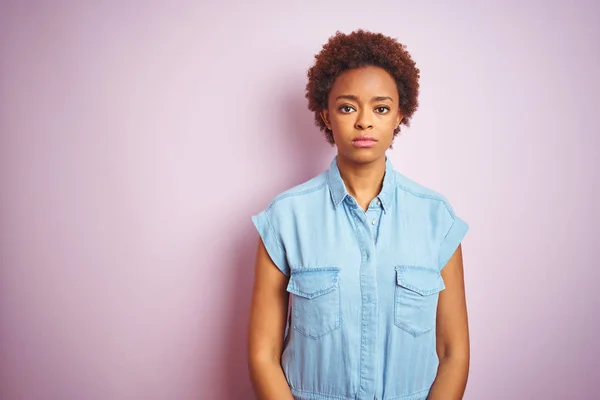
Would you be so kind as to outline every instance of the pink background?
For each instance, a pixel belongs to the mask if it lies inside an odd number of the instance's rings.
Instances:
[[[167,399],[253,399],[246,370],[245,333],[257,235],[250,220],[277,193],[326,169],[334,152],[313,125],[304,97],[305,73],[322,44],[338,29],[347,32],[360,27],[394,36],[405,42],[422,71],[421,107],[389,156],[397,169],[421,183],[445,194],[472,229],[463,243],[472,339],[472,364],[466,399],[598,399],[600,304],[597,288],[600,281],[598,123],[600,100],[600,7],[592,1],[396,2],[307,1],[289,2],[271,0],[256,2],[96,2],[95,6],[76,2],[3,2],[0,8],[0,399]]]

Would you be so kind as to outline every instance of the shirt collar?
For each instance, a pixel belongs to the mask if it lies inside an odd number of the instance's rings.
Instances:
[[[332,200],[336,208],[342,202],[349,194],[342,179],[337,163],[337,155],[333,159],[327,172],[327,178]],[[391,162],[386,155],[386,168],[381,191],[377,197],[381,202],[384,212],[388,211],[391,205],[395,187],[395,174]]]

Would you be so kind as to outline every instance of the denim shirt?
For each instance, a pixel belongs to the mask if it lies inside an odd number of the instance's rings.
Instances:
[[[436,375],[439,361],[436,352],[436,312],[439,292],[446,288],[440,272],[454,252],[467,232],[469,226],[456,215],[446,198],[416,183],[394,170],[388,157],[382,188],[365,212],[347,191],[339,171],[335,156],[328,170],[308,181],[278,195],[265,210],[251,218],[273,262],[289,278],[290,310],[281,363],[286,379],[295,399],[414,400],[426,399]]]

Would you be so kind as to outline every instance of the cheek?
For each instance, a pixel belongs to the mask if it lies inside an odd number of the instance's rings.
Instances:
[[[334,115],[330,115],[330,120],[332,124],[337,125],[344,125],[348,120],[348,118],[344,118],[345,116],[337,114],[332,114]]]
[[[344,135],[340,133],[340,129],[339,127],[334,125],[332,133],[334,141],[337,143],[339,143],[343,141],[342,136]]]
[[[354,125],[354,121],[351,117],[347,116],[337,116],[335,117],[331,117],[331,125],[334,131],[337,131],[338,134],[342,134],[348,130],[352,130]]]
[[[398,127],[399,121],[397,117],[395,116],[390,116],[385,123],[386,123],[386,128],[390,130],[392,135],[393,135],[393,131]]]

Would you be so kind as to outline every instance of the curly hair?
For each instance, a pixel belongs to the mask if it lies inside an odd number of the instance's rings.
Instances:
[[[369,66],[379,67],[387,71],[395,80],[399,95],[399,106],[404,118],[401,123],[409,127],[411,118],[418,106],[419,79],[420,72],[405,46],[395,39],[380,33],[373,33],[360,29],[348,34],[344,34],[338,31],[329,40],[315,57],[315,63],[307,72],[308,79],[305,96],[308,100],[308,108],[315,113],[315,124],[323,131],[328,142],[334,145],[333,132],[325,125],[319,113],[328,107],[328,98],[329,92],[336,78],[344,71]],[[394,137],[400,132],[400,125],[394,131]]]

